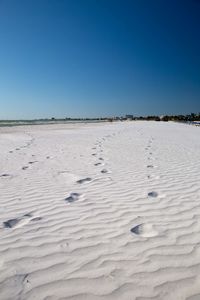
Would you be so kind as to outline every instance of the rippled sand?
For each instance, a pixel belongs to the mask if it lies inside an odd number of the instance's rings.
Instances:
[[[200,128],[177,123],[149,122],[138,121],[106,124],[95,124],[27,126],[0,129],[0,300],[56,300],[60,299],[95,300],[166,300],[200,300]]]

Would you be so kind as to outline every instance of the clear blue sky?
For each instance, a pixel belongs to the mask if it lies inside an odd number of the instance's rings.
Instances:
[[[172,114],[196,112],[200,112],[200,0],[120,0],[17,0],[0,0],[0,119],[26,119],[46,117],[87,117],[132,114],[136,115],[159,114]]]

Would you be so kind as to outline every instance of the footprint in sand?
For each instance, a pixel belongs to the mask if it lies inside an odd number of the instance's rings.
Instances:
[[[98,154],[94,153],[93,152],[92,156],[96,156]]]
[[[144,224],[140,224],[134,227],[130,230],[131,232],[137,235],[140,235],[142,237],[154,237],[158,235],[158,231],[155,230],[152,224],[146,224],[142,223]]]
[[[31,161],[27,163],[32,164],[33,164],[37,162],[38,161]]]
[[[101,165],[100,161],[99,163],[95,163],[94,165],[96,166]]]
[[[80,194],[78,193],[71,193],[70,196],[69,196],[66,198],[65,199],[66,202],[71,203],[76,201],[79,200],[80,196]]]
[[[24,215],[23,216],[18,218],[10,219],[4,222],[3,223],[4,228],[17,228],[22,226],[26,224],[30,221],[38,221],[42,219],[41,217],[32,217],[34,216],[30,213],[28,213]]]
[[[15,227],[15,225],[19,223],[19,219],[15,218],[17,219],[11,219],[7,221],[3,222],[4,227],[7,228],[11,228]]]
[[[101,173],[107,173],[109,171],[107,169],[103,169],[102,171],[101,169]]]
[[[153,197],[154,198],[158,197],[158,193],[154,191],[148,193],[148,197]]]
[[[155,166],[151,165],[147,165],[147,168],[153,168]]]
[[[26,170],[28,167],[29,166],[26,166],[22,167],[22,170]]]
[[[101,156],[99,159],[99,160],[103,161],[104,160]]]
[[[8,177],[12,175],[5,173],[1,175],[0,176],[1,177]]]
[[[93,179],[89,177],[86,178],[82,179],[81,179],[77,181],[75,181],[79,184],[81,184],[89,182]]]

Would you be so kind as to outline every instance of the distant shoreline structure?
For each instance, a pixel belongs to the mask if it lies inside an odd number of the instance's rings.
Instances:
[[[117,116],[112,117],[94,118],[54,118],[56,117],[41,119],[25,120],[0,120],[0,127],[16,126],[25,125],[33,125],[54,124],[64,124],[85,123],[99,123],[103,122],[124,121],[138,121],[142,120],[149,121],[162,121],[166,122],[170,121],[181,122],[191,124],[198,126],[200,126],[200,113],[196,114],[192,113],[188,115],[170,115],[154,116],[156,115],[148,116],[141,116],[127,115],[119,117]]]

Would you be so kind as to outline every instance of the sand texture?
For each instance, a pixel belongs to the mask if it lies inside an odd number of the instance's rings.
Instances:
[[[0,300],[145,300],[200,300],[200,129],[186,124],[139,121],[99,124],[24,126],[0,129]]]

